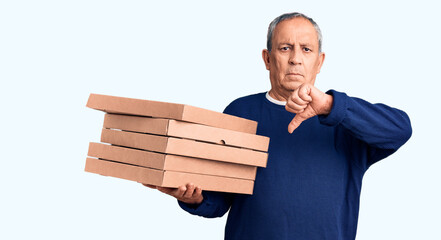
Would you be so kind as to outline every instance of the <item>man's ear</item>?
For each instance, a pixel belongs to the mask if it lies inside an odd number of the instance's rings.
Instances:
[[[262,57],[265,64],[267,70],[270,70],[270,52],[266,49],[265,48],[262,52]]]
[[[319,58],[318,63],[317,74],[320,73],[320,70],[322,66],[325,59],[325,53],[323,52],[321,53],[319,53]]]

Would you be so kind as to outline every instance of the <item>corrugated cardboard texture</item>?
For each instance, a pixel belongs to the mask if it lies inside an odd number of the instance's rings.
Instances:
[[[162,170],[166,170],[193,173],[229,177],[254,180],[255,178],[257,167],[253,166],[229,163],[181,156],[172,155],[168,154],[156,153],[148,151],[109,145],[98,143],[89,143],[89,147],[88,156],[98,158],[140,166]]]
[[[119,129],[129,131],[154,134],[192,139],[209,142],[217,144],[221,144],[257,150],[266,152],[268,150],[269,138],[267,137],[225,129],[218,128],[204,125],[185,122],[175,120],[124,115],[110,114],[106,114],[105,117],[103,127],[108,128]]]
[[[241,118],[234,116],[213,111],[182,104],[169,103],[137,99],[112,96],[96,94],[90,94],[88,101],[86,106],[95,109],[104,111],[110,113],[115,113],[131,115],[148,116],[162,118],[166,118],[179,120],[197,123],[205,125],[228,129],[238,131],[254,134],[256,133],[257,126],[257,122]]]
[[[254,182],[250,180],[205,175],[168,171],[164,171],[131,165],[109,161],[91,158],[86,158],[86,164],[85,171],[106,176],[110,176],[152,185],[175,188],[188,183],[193,183],[198,186],[207,191],[213,191],[239,193],[248,194],[252,194]]]
[[[129,132],[109,129],[102,129],[101,142],[110,143],[110,144],[134,148],[170,154],[214,160],[262,167],[266,167],[267,157],[267,153],[246,149],[207,143],[191,140],[140,133]]]

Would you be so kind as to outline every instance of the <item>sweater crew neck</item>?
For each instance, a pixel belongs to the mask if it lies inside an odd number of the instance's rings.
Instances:
[[[269,95],[269,91],[267,91],[265,96],[268,101],[270,101],[270,102],[280,106],[284,106],[286,105],[286,101],[280,101],[275,99]]]

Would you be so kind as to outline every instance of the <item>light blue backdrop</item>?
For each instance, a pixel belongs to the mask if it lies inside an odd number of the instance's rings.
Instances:
[[[357,240],[386,239],[441,239],[440,225],[441,217],[440,131],[439,65],[441,35],[439,29],[441,7],[434,1],[393,1],[375,0],[358,3],[354,1],[219,1],[212,3],[208,1],[0,1],[0,7],[1,153],[0,182],[0,239],[223,239],[223,231],[226,218],[208,219],[192,216],[181,210],[174,199],[133,182],[83,172],[89,141],[99,141],[103,113],[85,107],[89,93],[96,93],[182,103],[219,111],[236,97],[269,90],[268,74],[261,59],[261,51],[265,46],[266,30],[270,21],[281,13],[299,11],[313,17],[322,28],[326,57],[324,66],[317,79],[317,87],[324,91],[331,88],[374,102],[382,102],[405,110],[411,116],[414,132],[410,141],[394,155],[372,167],[364,177]]]

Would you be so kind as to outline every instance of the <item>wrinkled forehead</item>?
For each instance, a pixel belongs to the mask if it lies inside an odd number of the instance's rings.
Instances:
[[[318,46],[318,36],[313,24],[306,19],[301,17],[294,18],[282,21],[277,25],[274,31],[272,42],[275,44],[288,43],[293,44],[298,43],[307,44],[311,45]]]

